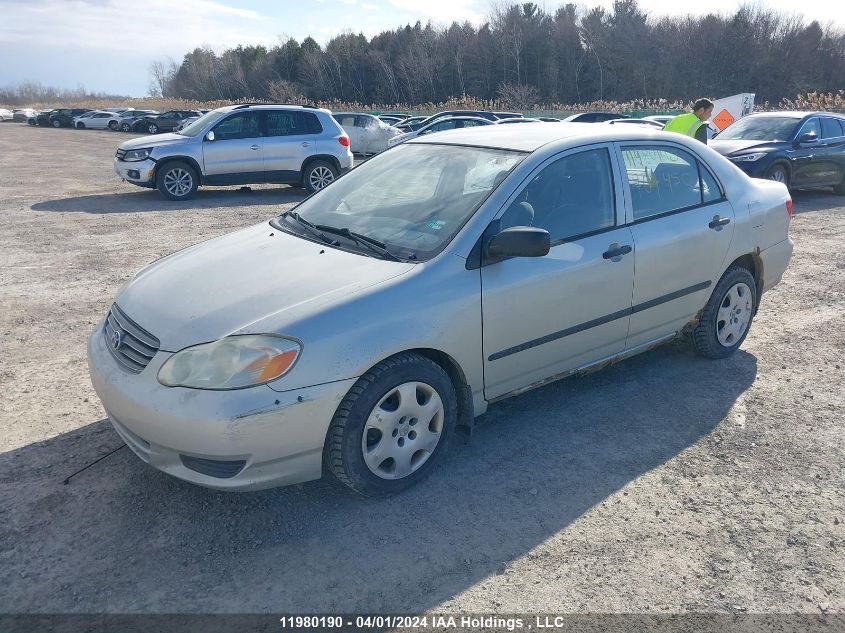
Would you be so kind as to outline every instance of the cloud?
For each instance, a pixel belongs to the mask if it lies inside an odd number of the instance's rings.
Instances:
[[[101,49],[105,52],[131,52],[144,57],[182,56],[187,51],[207,43],[223,48],[241,43],[274,43],[277,30],[274,20],[268,20],[257,11],[227,6],[215,0],[144,0],[143,6],[132,6],[121,0],[29,0],[5,4],[0,29],[0,45],[29,43],[36,47],[48,43],[52,47],[75,49]]]
[[[489,4],[476,0],[427,0],[423,2],[416,0],[389,0],[390,4],[403,11],[430,19],[436,23],[450,23],[454,21],[462,22],[466,20],[477,24],[484,21],[485,12],[489,8]]]

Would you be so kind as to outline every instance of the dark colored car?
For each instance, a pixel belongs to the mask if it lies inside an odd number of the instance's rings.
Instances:
[[[74,127],[74,120],[72,119],[92,110],[89,108],[63,108],[51,112],[49,116],[49,125],[56,128],[63,127]]]
[[[563,119],[566,122],[591,123],[595,123],[604,122],[616,119],[631,118],[627,115],[618,113],[604,112],[586,112],[572,115]]]
[[[824,112],[768,112],[749,115],[733,123],[710,142],[712,148],[723,155],[750,176],[775,180],[795,189],[833,186],[837,193],[845,195],[845,116]]]
[[[36,117],[31,118],[27,121],[30,125],[45,126],[49,126],[51,116],[60,112],[59,110],[45,110],[38,113]]]
[[[132,132],[135,124],[146,117],[159,115],[159,112],[154,110],[129,110],[121,113],[115,117],[116,129],[117,129],[123,132]]]
[[[174,130],[184,119],[203,116],[201,112],[197,110],[170,110],[158,115],[152,116],[147,116],[133,123],[132,131],[139,132],[146,132],[150,134],[156,134],[160,132],[168,132]]]

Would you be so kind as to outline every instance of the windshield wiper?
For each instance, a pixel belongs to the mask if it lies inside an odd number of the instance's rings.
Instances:
[[[303,227],[312,235],[317,237],[323,242],[330,245],[338,245],[337,241],[327,236],[318,229],[315,225],[301,217],[296,211],[289,211],[284,213],[282,217],[291,217]]]
[[[340,228],[328,225],[318,224],[313,228],[323,231],[340,235],[348,238],[367,247],[372,251],[396,261],[402,261],[402,259],[388,250],[383,242],[359,233],[352,231],[346,227]]]

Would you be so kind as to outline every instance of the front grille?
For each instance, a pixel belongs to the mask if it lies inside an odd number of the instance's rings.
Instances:
[[[104,331],[107,346],[117,361],[124,367],[134,373],[140,373],[149,363],[159,348],[160,341],[129,318],[117,305],[113,304],[105,322]]]
[[[196,472],[217,478],[224,479],[232,478],[240,472],[246,464],[246,460],[224,461],[192,457],[180,454],[180,459],[185,467]]]
[[[115,154],[117,159],[119,160],[123,160],[127,150],[122,149],[118,149]]]

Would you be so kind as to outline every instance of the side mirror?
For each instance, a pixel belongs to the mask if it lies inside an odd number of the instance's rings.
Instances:
[[[213,130],[211,131],[210,131],[206,134],[205,139],[210,142],[213,142],[215,139],[215,135]]]
[[[806,143],[815,143],[818,139],[817,134],[813,131],[802,134],[799,138],[799,143],[803,144]]]
[[[519,226],[506,229],[495,235],[490,241],[487,247],[487,252],[489,256],[497,258],[502,257],[541,257],[547,255],[550,249],[550,236],[546,230],[534,227]]]

